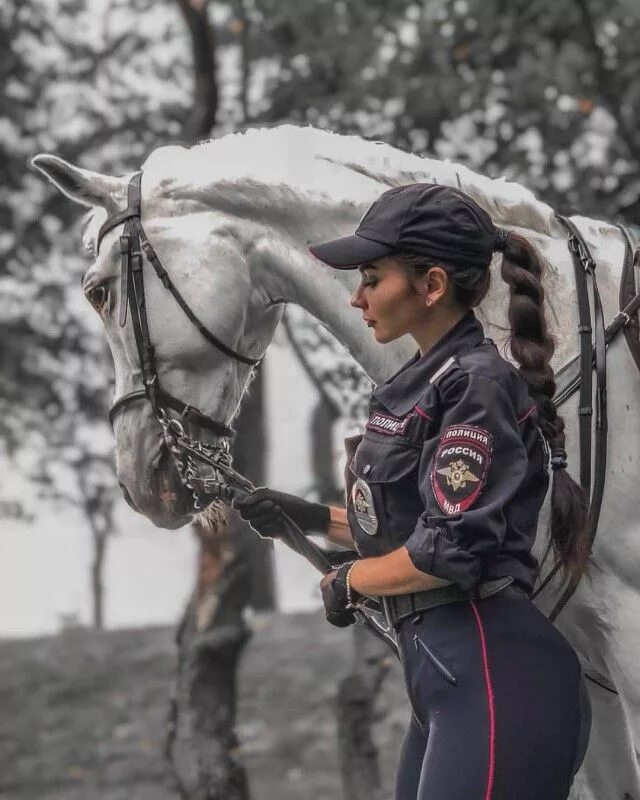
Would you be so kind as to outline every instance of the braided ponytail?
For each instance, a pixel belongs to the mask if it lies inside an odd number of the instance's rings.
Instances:
[[[584,491],[567,472],[564,423],[552,400],[555,389],[554,375],[550,362],[554,349],[554,342],[548,331],[544,308],[544,292],[541,280],[543,262],[537,250],[524,238],[509,231],[500,244],[503,255],[501,273],[510,290],[508,314],[510,330],[510,350],[529,386],[530,392],[537,405],[539,426],[551,449],[551,464],[553,472],[551,502],[551,540],[563,568],[563,576],[573,587],[577,584],[586,568],[589,551],[586,529],[587,513],[587,499]]]
[[[554,349],[554,342],[548,331],[544,308],[544,291],[542,283],[543,262],[537,250],[525,238],[499,228],[494,248],[503,253],[501,273],[510,290],[508,314],[510,332],[510,350],[529,386],[529,391],[537,406],[538,424],[551,450],[552,483],[551,498],[551,541],[562,566],[564,579],[572,588],[577,584],[586,568],[589,551],[587,531],[587,499],[583,490],[566,471],[567,463],[565,444],[564,422],[552,400],[556,387],[554,375],[550,362]],[[453,286],[456,301],[462,308],[471,308],[479,304],[489,288],[490,274],[489,269],[454,269],[433,258],[402,252],[395,256],[409,274],[419,276],[430,267],[438,265],[445,269]]]

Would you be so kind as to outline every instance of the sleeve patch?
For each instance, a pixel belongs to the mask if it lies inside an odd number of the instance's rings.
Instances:
[[[481,493],[486,481],[491,461],[493,437],[485,429],[468,425],[452,425],[443,430],[434,459],[430,477],[433,493],[442,511],[449,516],[456,515],[469,509]]]

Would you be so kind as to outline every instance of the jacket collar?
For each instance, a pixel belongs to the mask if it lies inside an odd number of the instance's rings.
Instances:
[[[419,352],[391,377],[374,388],[372,396],[395,416],[402,416],[409,412],[426,392],[431,377],[448,358],[480,344],[484,338],[483,330],[473,311],[469,311],[457,324],[441,337],[431,349],[421,356]]]

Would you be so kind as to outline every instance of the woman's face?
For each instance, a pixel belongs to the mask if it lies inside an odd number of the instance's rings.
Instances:
[[[361,281],[351,299],[351,305],[361,310],[363,318],[367,325],[372,328],[376,341],[383,343],[390,342],[406,334],[413,335],[423,327],[430,312],[428,305],[431,301],[429,295],[427,281],[421,286],[411,282],[404,268],[391,256],[382,258],[360,267]]]

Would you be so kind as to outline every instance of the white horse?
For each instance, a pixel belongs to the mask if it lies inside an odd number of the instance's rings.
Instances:
[[[248,356],[261,357],[269,346],[286,302],[302,306],[325,325],[348,350],[375,383],[386,379],[414,350],[406,340],[378,346],[347,301],[359,276],[349,271],[334,271],[314,261],[307,251],[309,243],[352,233],[368,205],[390,185],[427,181],[459,186],[489,212],[495,223],[525,235],[541,250],[550,265],[545,277],[548,318],[558,344],[553,365],[557,369],[577,353],[577,314],[573,268],[565,234],[551,209],[518,184],[484,178],[464,167],[415,156],[382,144],[307,128],[283,127],[226,136],[191,148],[165,147],[153,152],[142,168],[142,225],[160,258],[192,309],[223,343]],[[609,349],[609,455],[604,505],[589,574],[558,619],[558,626],[576,648],[588,673],[605,686],[590,682],[594,719],[591,743],[571,796],[578,800],[640,800],[638,753],[640,742],[640,529],[638,483],[640,472],[640,376],[621,336]],[[192,326],[150,268],[144,264],[147,311],[161,383],[167,390],[225,424],[232,422],[251,377],[251,368],[215,351]],[[149,403],[141,399],[124,407],[115,422],[118,478],[133,506],[160,527],[178,528],[192,517],[191,494],[181,485]],[[120,260],[117,228],[106,236],[84,283],[102,316],[115,366],[117,398],[140,387],[140,373],[130,316],[123,328],[118,322]],[[98,226],[107,216],[125,208],[128,177],[115,178],[80,169],[52,156],[40,155],[33,163],[72,200],[95,208],[85,238],[94,245]],[[580,217],[574,219],[595,257],[607,321],[617,313],[617,295],[625,249],[621,232],[612,225]],[[492,287],[479,312],[487,333],[499,344],[505,344],[507,289],[495,269]],[[576,395],[564,405],[570,467],[578,471]],[[537,601],[547,611],[557,597],[549,586]],[[535,551],[540,555],[546,544],[546,524],[541,524]]]

